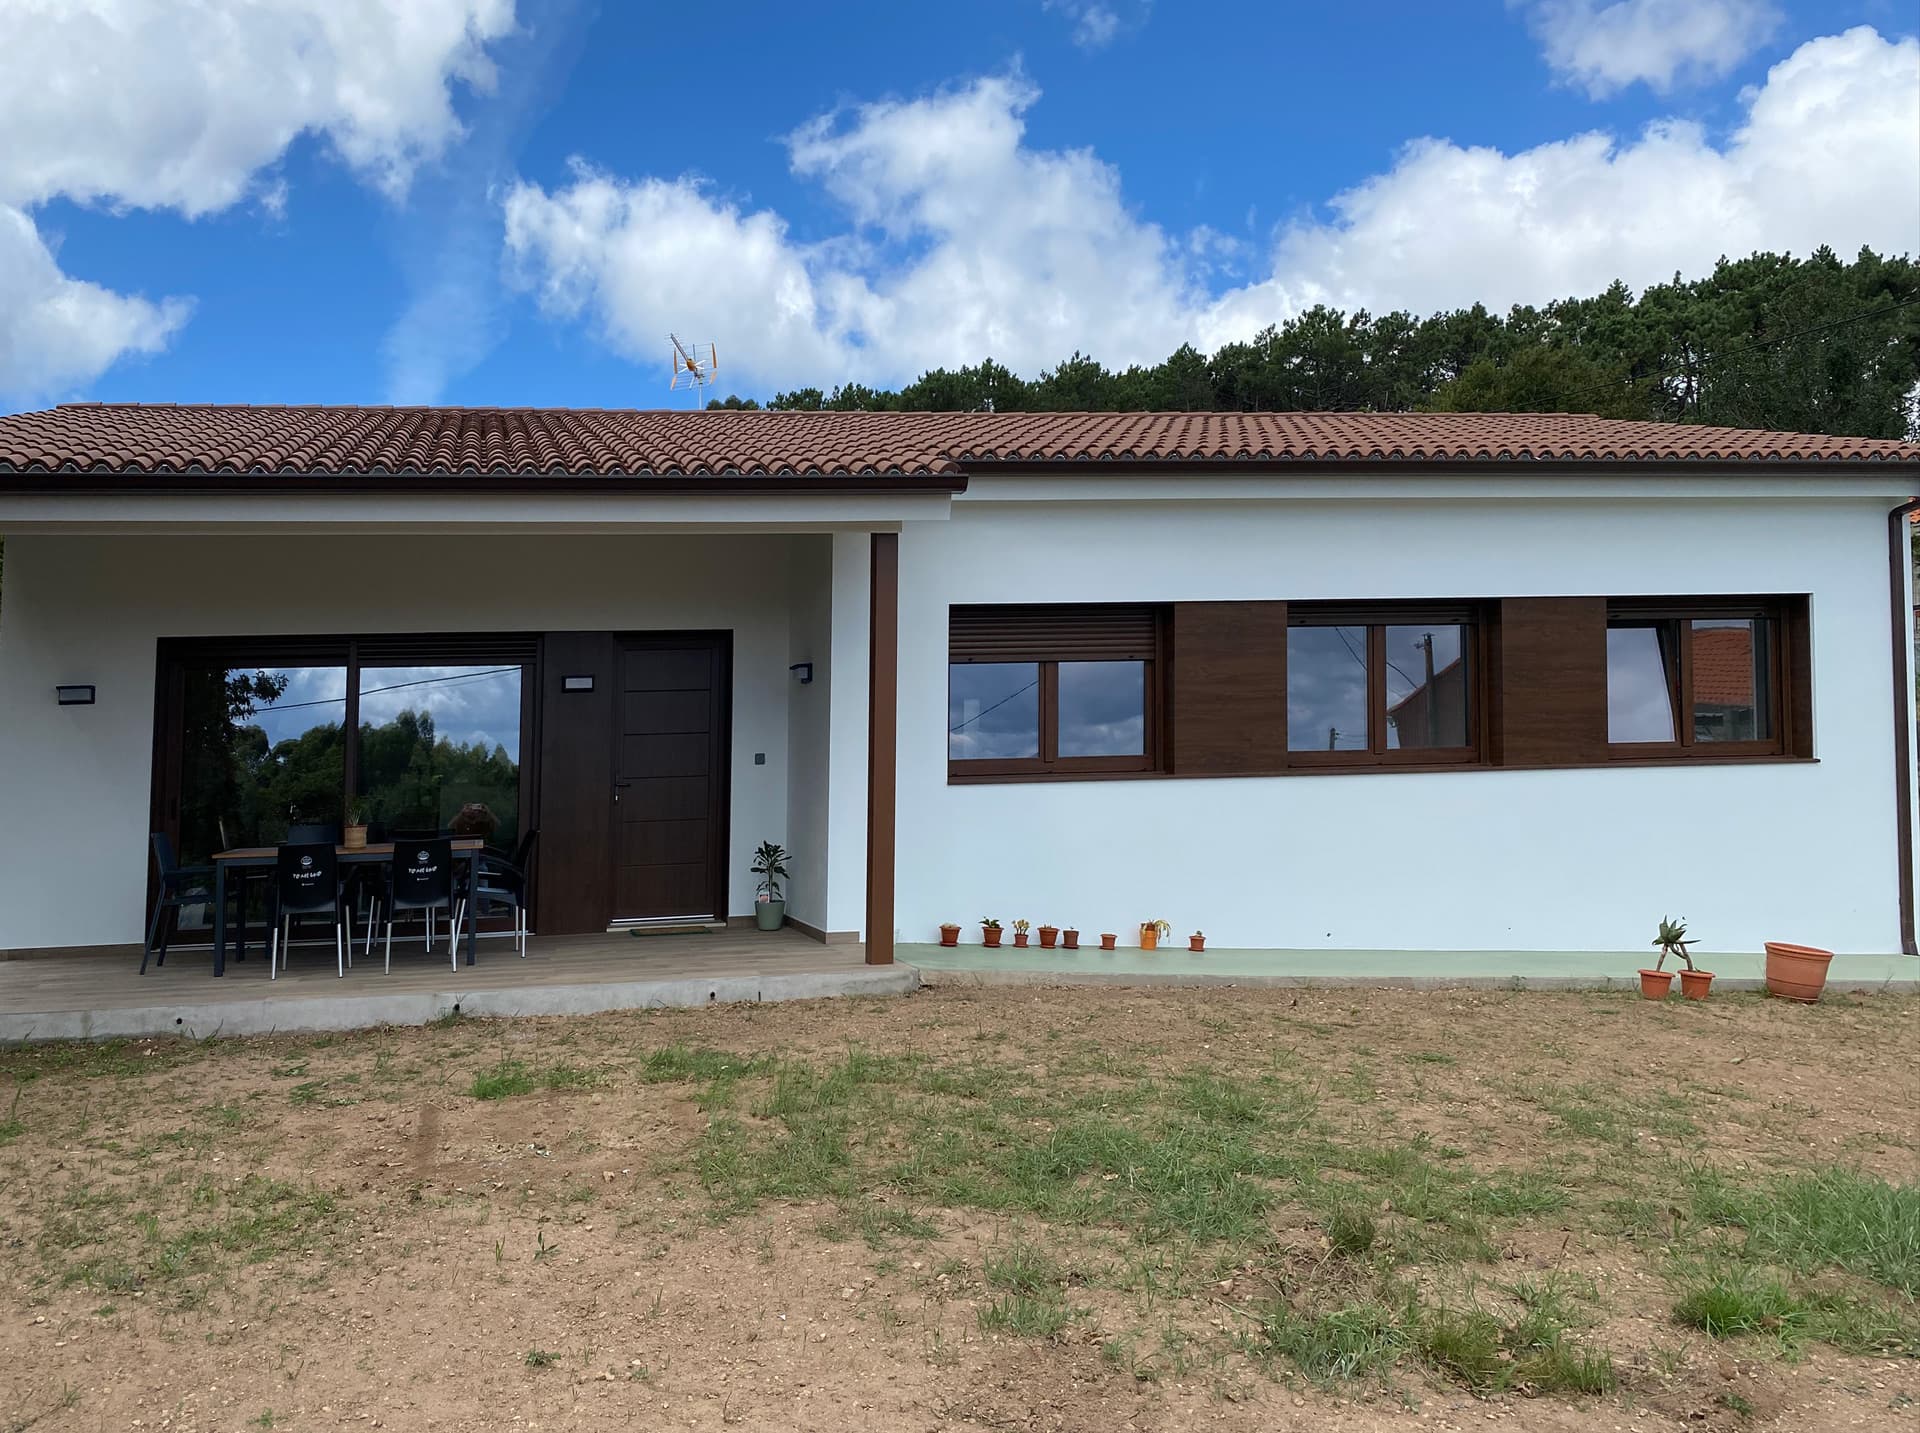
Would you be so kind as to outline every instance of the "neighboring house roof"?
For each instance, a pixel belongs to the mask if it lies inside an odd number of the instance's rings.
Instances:
[[[1699,628],[1692,633],[1692,662],[1693,696],[1696,705],[1733,706],[1752,706],[1755,692],[1751,629],[1747,627]]]
[[[1561,414],[1187,413],[964,413],[693,411],[100,404],[86,403],[0,417],[0,473],[183,474],[453,474],[602,476],[847,475],[954,477],[986,465],[1281,462],[1492,463],[1625,461],[1641,463],[1884,462],[1920,465],[1920,446],[1888,441],[1617,420]]]

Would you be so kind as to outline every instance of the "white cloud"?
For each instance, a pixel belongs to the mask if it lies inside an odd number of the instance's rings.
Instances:
[[[552,314],[584,319],[618,352],[665,375],[661,354],[669,328],[719,343],[722,385],[747,391],[840,381],[899,382],[928,367],[995,359],[1030,375],[1080,348],[1111,365],[1157,361],[1186,340],[1210,349],[1322,301],[1348,308],[1431,310],[1483,301],[1495,307],[1596,291],[1618,277],[1638,287],[1758,249],[1920,249],[1920,41],[1891,42],[1864,28],[1807,43],[1771,71],[1737,130],[1719,142],[1693,123],[1662,121],[1632,140],[1593,133],[1511,154],[1429,138],[1410,143],[1390,169],[1331,199],[1326,217],[1289,224],[1254,261],[1258,280],[1221,291],[1209,264],[1226,246],[1208,231],[1169,235],[1126,205],[1117,171],[1087,150],[1038,150],[1025,144],[1023,115],[1038,95],[1020,76],[990,78],[923,99],[877,103],[805,124],[787,140],[795,176],[817,183],[844,210],[845,226],[822,242],[799,243],[779,214],[747,205],[694,178],[628,180],[580,165],[554,189],[520,181],[505,197],[509,265]]]
[[[1598,99],[1640,81],[1663,94],[1679,83],[1721,79],[1778,31],[1783,16],[1772,0],[1566,0],[1508,0],[1528,5],[1530,27],[1542,44],[1547,62],[1562,77]]]
[[[189,305],[172,298],[157,304],[140,297],[117,294],[103,287],[63,275],[28,215],[13,206],[0,204],[0,393],[54,391],[90,378],[124,354],[157,352],[187,317]]]
[[[1719,146],[1695,123],[1662,120],[1628,143],[1596,132],[1512,154],[1428,138],[1409,145],[1392,169],[1332,199],[1333,222],[1292,225],[1280,236],[1271,279],[1224,299],[1210,319],[1213,334],[1243,329],[1264,315],[1321,301],[1348,307],[1429,309],[1483,301],[1495,308],[1595,291],[1616,277],[1639,287],[1760,249],[1804,253],[1824,243],[1846,256],[1863,244],[1887,253],[1920,249],[1920,41],[1892,43],[1863,28],[1809,42],[1775,67],[1751,98],[1745,121]]]
[[[392,197],[403,193],[418,166],[440,154],[462,132],[449,93],[456,82],[483,92],[494,82],[486,45],[513,29],[514,0],[9,0],[0,57],[0,202],[21,213],[56,197],[106,206],[171,209],[191,217],[222,210],[252,195],[270,218],[285,210],[286,186],[271,169],[302,134],[318,135],[341,162]],[[31,353],[17,354],[10,394],[47,394],[94,377],[117,356],[110,326],[83,333],[33,324],[0,307],[0,324],[58,343],[40,372]],[[69,305],[72,325],[97,315],[98,305]],[[60,354],[91,354],[91,367],[63,366]],[[78,286],[106,300],[118,297],[88,285]]]
[[[1073,24],[1074,44],[1087,49],[1103,48],[1114,40],[1122,26],[1121,17],[1112,6],[1097,0],[1043,0],[1044,9],[1064,14]]]

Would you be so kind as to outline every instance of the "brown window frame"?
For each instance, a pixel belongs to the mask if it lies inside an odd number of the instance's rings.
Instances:
[[[1157,605],[1137,604],[1078,604],[958,605],[950,610],[948,712],[951,708],[951,668],[964,665],[1034,663],[1039,671],[1039,755],[1028,758],[948,758],[949,783],[1116,778],[1163,774],[1167,662],[1167,612]],[[1065,662],[1138,661],[1142,664],[1144,746],[1140,755],[1089,757],[1059,756],[1059,666]],[[961,613],[973,624],[992,623],[997,615],[1007,626],[1006,638],[990,638],[991,650],[960,656],[953,626]],[[1080,629],[1087,618],[1134,617],[1142,637],[1121,649]]]
[[[1484,765],[1489,748],[1486,725],[1490,704],[1486,687],[1489,666],[1486,647],[1489,624],[1479,602],[1471,601],[1424,602],[1290,603],[1287,618],[1288,628],[1317,626],[1358,626],[1365,627],[1369,742],[1366,750],[1334,751],[1292,748],[1290,731],[1283,759],[1289,767],[1362,769]],[[1385,628],[1421,624],[1463,626],[1462,658],[1467,664],[1466,680],[1468,745],[1460,747],[1389,748]]]
[[[1780,758],[1789,754],[1794,696],[1792,683],[1804,677],[1793,671],[1788,653],[1791,613],[1788,600],[1780,597],[1614,598],[1607,603],[1606,628],[1673,622],[1678,632],[1676,669],[1669,679],[1676,738],[1668,742],[1615,742],[1608,739],[1608,761],[1624,763],[1741,758]],[[1693,621],[1728,618],[1765,619],[1769,628],[1767,707],[1771,715],[1772,736],[1758,740],[1698,742],[1694,738]]]

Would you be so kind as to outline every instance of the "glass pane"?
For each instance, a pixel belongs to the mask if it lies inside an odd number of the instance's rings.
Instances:
[[[1039,752],[1039,665],[1035,663],[982,663],[950,665],[949,748],[953,760],[1038,758]]]
[[[1367,630],[1366,626],[1292,626],[1288,632],[1288,745],[1290,750],[1368,751]]]
[[[1386,688],[1389,749],[1461,748],[1469,745],[1468,665],[1465,659],[1465,626],[1421,624],[1386,626]]]
[[[506,849],[518,839],[522,669],[517,664],[475,666],[362,668],[360,676],[360,778],[363,818],[383,834],[396,830],[454,830],[456,834],[481,836]]]
[[[1610,625],[1607,632],[1609,741],[1615,743],[1673,742],[1677,740],[1673,692],[1677,672],[1676,627],[1670,621]]]
[[[247,669],[195,669],[185,674],[180,860],[196,864],[226,846],[271,845],[284,840],[293,819],[338,823],[343,815],[345,667]]]
[[[1697,742],[1766,740],[1772,736],[1770,677],[1771,666],[1769,624],[1763,619],[1698,619],[1691,621],[1693,714],[1693,739]]]
[[[1138,756],[1144,754],[1145,663],[1140,661],[1059,662],[1058,757]]]

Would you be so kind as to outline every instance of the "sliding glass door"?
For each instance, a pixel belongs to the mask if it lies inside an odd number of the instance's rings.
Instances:
[[[357,782],[363,819],[383,832],[455,829],[510,847],[520,829],[521,758],[525,700],[531,688],[522,665],[382,666],[362,664],[358,670],[359,712]]]
[[[162,643],[152,828],[170,834],[184,863],[202,862],[219,849],[277,844],[297,825],[338,826],[357,813],[375,840],[398,831],[478,834],[502,851],[512,851],[532,803],[532,772],[522,757],[532,744],[535,635],[181,640]]]

